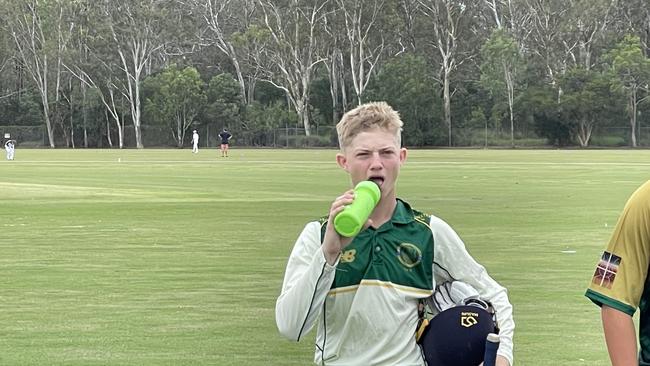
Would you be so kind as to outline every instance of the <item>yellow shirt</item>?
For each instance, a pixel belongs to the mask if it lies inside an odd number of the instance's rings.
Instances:
[[[606,250],[598,263],[590,285],[585,295],[599,306],[606,305],[632,316],[638,307],[640,311],[639,339],[641,346],[641,354],[646,362],[650,359],[650,279],[648,275],[648,268],[650,264],[650,180],[634,192],[627,202],[609,242]]]

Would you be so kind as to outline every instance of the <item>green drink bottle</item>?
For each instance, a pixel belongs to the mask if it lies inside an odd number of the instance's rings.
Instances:
[[[354,189],[355,195],[354,201],[349,205],[334,218],[334,228],[339,234],[345,237],[354,237],[359,233],[380,199],[381,194],[378,185],[371,181],[363,181],[358,183]]]

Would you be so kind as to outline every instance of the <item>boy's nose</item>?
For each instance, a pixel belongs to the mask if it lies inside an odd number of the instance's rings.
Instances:
[[[375,169],[377,168],[381,168],[382,164],[381,163],[381,159],[379,153],[376,152],[372,154],[371,164],[370,166]]]

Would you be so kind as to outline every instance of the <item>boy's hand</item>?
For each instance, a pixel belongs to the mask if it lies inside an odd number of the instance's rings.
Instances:
[[[353,202],[354,198],[354,190],[351,189],[335,199],[330,208],[328,222],[323,242],[322,249],[325,257],[328,264],[333,265],[342,251],[354,238],[343,237],[335,230],[333,221],[337,214],[341,212],[345,207]],[[370,219],[364,226],[365,229],[372,223]]]

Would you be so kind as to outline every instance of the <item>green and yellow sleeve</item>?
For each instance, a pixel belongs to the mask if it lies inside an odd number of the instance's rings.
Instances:
[[[626,313],[632,316],[636,310],[639,304],[648,272],[648,266],[650,262],[650,181],[639,188],[629,199],[619,219],[606,249],[597,265],[590,284],[585,295],[599,306],[606,305]]]

